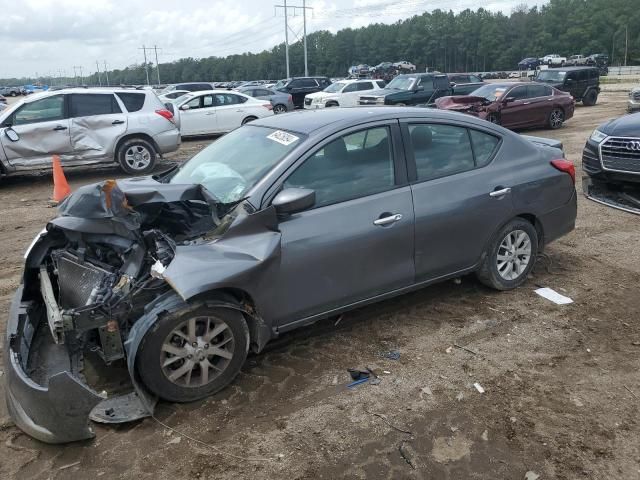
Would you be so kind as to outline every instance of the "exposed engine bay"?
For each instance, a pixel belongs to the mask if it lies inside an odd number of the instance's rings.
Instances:
[[[485,119],[486,115],[492,112],[498,112],[500,109],[498,102],[493,102],[483,97],[469,96],[449,96],[445,97],[441,97],[434,102],[437,108],[466,113]]]

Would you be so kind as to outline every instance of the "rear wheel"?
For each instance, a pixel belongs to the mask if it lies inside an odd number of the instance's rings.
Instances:
[[[156,165],[157,153],[155,148],[148,140],[141,138],[132,138],[123,142],[119,148],[116,157],[121,168],[127,173],[133,175],[143,175],[152,171]]]
[[[249,341],[249,331],[243,315],[239,312],[223,308],[210,307],[203,303],[194,305],[186,304],[176,311],[162,314],[142,340],[136,362],[137,369],[143,382],[150,391],[164,399],[176,402],[188,402],[204,398],[222,389],[232,382],[239,372],[247,356]]]
[[[250,117],[246,117],[242,122],[242,125],[244,125],[257,119],[257,117],[253,116],[248,116]]]
[[[584,96],[582,101],[583,105],[588,106],[593,106],[596,104],[598,95],[597,96],[597,92],[593,89],[591,89]]]
[[[515,288],[525,282],[529,273],[534,266],[538,250],[538,237],[537,232],[533,225],[524,219],[516,218],[511,221],[498,232],[488,249],[480,269],[476,273],[478,279],[487,286],[499,290],[507,290]]]
[[[286,106],[281,104],[278,104],[274,106],[273,109],[274,114],[282,114],[287,112],[287,108]]]
[[[549,116],[548,124],[551,129],[556,129],[560,128],[563,124],[564,120],[564,113],[562,109],[558,108],[554,108],[551,112]]]

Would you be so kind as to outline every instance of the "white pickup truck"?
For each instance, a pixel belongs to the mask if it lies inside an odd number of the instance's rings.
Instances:
[[[549,54],[540,59],[542,64],[555,67],[559,67],[564,66],[568,59],[557,54]]]

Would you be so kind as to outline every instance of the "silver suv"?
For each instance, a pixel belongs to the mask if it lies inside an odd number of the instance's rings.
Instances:
[[[180,144],[180,133],[172,113],[161,102],[152,90],[115,89],[92,89],[78,88],[35,94],[0,112],[0,175],[9,175],[33,171],[51,169],[52,154],[59,154],[63,166],[72,167],[117,162],[126,173],[138,175],[150,173],[160,155],[177,150]]]

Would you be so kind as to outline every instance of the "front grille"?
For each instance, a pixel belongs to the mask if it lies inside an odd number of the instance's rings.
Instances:
[[[304,100],[304,104],[307,105],[311,105],[312,101],[312,99],[310,98],[305,98]]]
[[[63,252],[57,258],[57,267],[59,291],[59,303],[62,308],[76,308],[87,305],[94,288],[99,289],[103,286],[105,281],[111,273],[93,265],[81,261],[73,255],[67,252]]]
[[[601,146],[602,167],[606,170],[634,173],[640,173],[640,138],[611,137],[604,142]]]
[[[362,105],[375,105],[377,102],[377,98],[375,97],[370,97],[362,96],[360,97],[359,98],[359,104]]]
[[[593,174],[601,172],[601,165],[598,156],[597,152],[593,151],[588,145],[583,149],[582,163],[582,167],[585,172]]]

